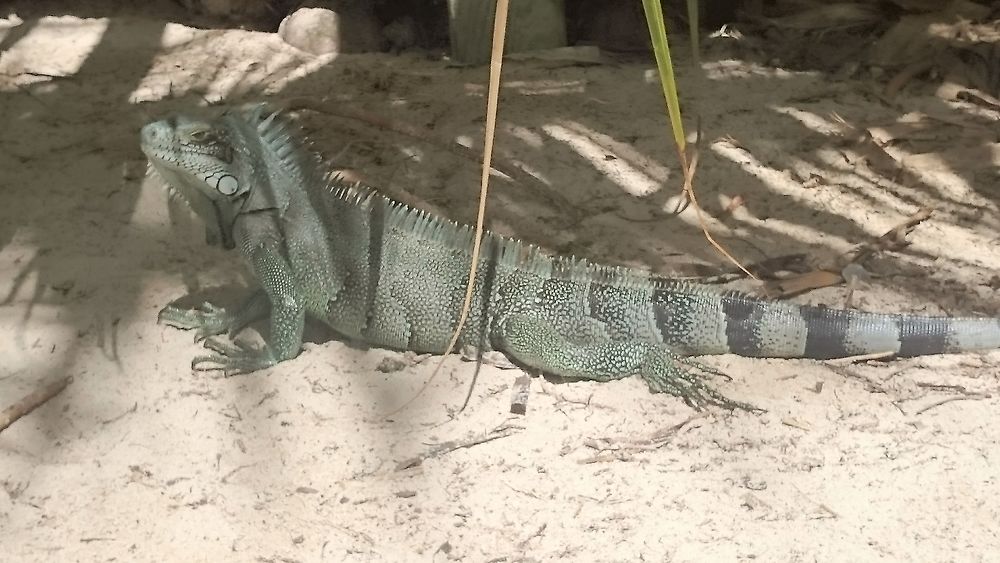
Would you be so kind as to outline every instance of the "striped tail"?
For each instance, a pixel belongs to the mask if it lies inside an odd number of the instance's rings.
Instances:
[[[663,341],[680,352],[694,355],[732,353],[742,356],[826,359],[888,352],[902,357],[1000,348],[1000,318],[961,318],[869,313],[760,300],[738,293],[712,293],[685,288],[658,291],[654,298],[655,320]]]

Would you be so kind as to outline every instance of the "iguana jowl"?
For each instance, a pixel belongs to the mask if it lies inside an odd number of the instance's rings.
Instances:
[[[295,357],[300,351],[306,314],[319,319],[347,337],[390,348],[439,353],[446,346],[459,315],[470,263],[471,229],[395,202],[363,187],[328,178],[317,156],[305,149],[301,135],[288,120],[262,106],[205,119],[181,115],[148,124],[141,130],[142,148],[156,170],[189,204],[227,248],[239,247],[263,289],[233,314],[208,304],[197,310],[166,307],[159,316],[167,324],[195,330],[214,354],[195,357],[194,369],[217,369],[229,374],[251,372]],[[727,353],[759,357],[831,358],[883,352],[909,356],[1000,347],[1000,319],[931,317],[866,313],[758,300],[745,295],[655,277],[627,268],[598,266],[576,258],[546,256],[531,245],[487,233],[471,313],[459,343],[483,351],[499,351],[522,365],[562,377],[603,381],[639,374],[654,392],[671,392],[693,405],[739,406],[704,383],[705,374],[716,373],[684,356]],[[214,338],[270,314],[270,334],[260,351]]]

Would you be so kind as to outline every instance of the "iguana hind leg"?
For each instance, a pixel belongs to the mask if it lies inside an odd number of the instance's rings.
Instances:
[[[640,374],[652,392],[665,392],[679,397],[694,408],[712,405],[730,409],[758,410],[753,406],[728,399],[705,383],[705,375],[721,375],[717,371],[672,353],[664,346],[635,340],[606,340],[597,342],[577,343],[564,336],[548,321],[526,313],[511,315],[499,323],[498,345],[501,350],[522,363],[562,377],[603,382]]]
[[[234,335],[253,322],[267,315],[270,307],[269,300],[263,290],[257,290],[239,306],[233,312],[205,301],[201,306],[194,308],[184,308],[171,305],[166,306],[159,312],[158,321],[163,324],[184,330],[195,330],[195,341],[201,341],[209,337],[224,334]]]

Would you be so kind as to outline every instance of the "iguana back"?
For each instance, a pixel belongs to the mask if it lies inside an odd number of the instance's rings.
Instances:
[[[210,337],[205,343],[215,354],[194,358],[194,367],[236,373],[254,371],[299,354],[305,314],[318,318],[349,338],[391,348],[431,352],[443,351],[458,319],[471,259],[471,229],[388,199],[369,189],[328,177],[317,156],[304,149],[301,136],[289,122],[260,106],[207,119],[179,116],[147,125],[142,132],[142,148],[168,184],[182,195],[228,248],[238,244],[263,288],[239,311],[231,314],[210,305],[194,312],[167,307],[160,317],[171,325],[197,329],[203,337],[234,331],[270,310],[271,332],[264,350],[253,350]],[[674,393],[690,403],[738,406],[705,385],[702,374],[715,372],[684,357],[689,355],[734,353],[745,356],[828,358],[883,352],[907,356],[1000,347],[1000,321],[992,318],[957,318],[875,314],[778,303],[651,276],[632,269],[595,265],[573,257],[546,256],[537,247],[486,233],[473,304],[460,342],[484,352],[496,350],[527,367],[566,377],[604,381],[632,375],[642,375],[652,390]]]

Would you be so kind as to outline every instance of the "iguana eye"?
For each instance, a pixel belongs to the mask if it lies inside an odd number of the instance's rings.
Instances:
[[[210,130],[204,129],[201,129],[190,132],[188,135],[189,139],[195,142],[200,143],[206,143],[214,139],[214,137]]]

